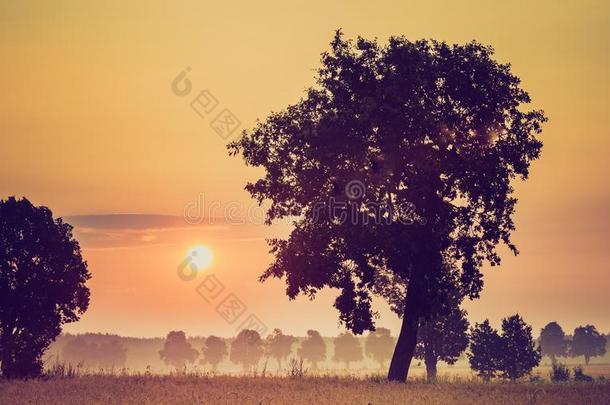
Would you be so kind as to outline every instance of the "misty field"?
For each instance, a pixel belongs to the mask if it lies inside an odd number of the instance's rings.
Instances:
[[[609,382],[556,384],[544,383],[509,383],[505,382],[483,383],[476,381],[443,381],[436,384],[428,384],[420,380],[405,384],[385,382],[383,378],[373,377],[362,379],[346,377],[306,377],[302,378],[211,376],[95,375],[72,378],[20,381],[0,381],[0,404],[210,404],[372,404],[490,404],[610,404],[610,386]]]

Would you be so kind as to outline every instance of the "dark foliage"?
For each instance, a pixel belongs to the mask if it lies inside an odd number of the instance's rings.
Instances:
[[[524,111],[523,105],[531,102],[527,93],[519,87],[520,80],[510,72],[510,66],[493,61],[493,48],[473,42],[461,46],[426,40],[412,42],[402,37],[392,37],[385,46],[362,38],[349,42],[338,31],[328,52],[323,53],[316,86],[300,102],[272,115],[229,145],[230,155],[241,154],[248,165],[265,168],[265,176],[245,187],[258,202],[270,201],[266,222],[287,217],[296,219],[290,238],[269,241],[275,260],[260,278],[285,278],[288,298],[302,294],[313,298],[321,288],[330,287],[340,291],[335,303],[341,321],[356,334],[374,329],[374,314],[371,307],[372,293],[401,301],[403,325],[387,377],[393,380],[405,380],[415,346],[419,318],[434,314],[450,289],[472,298],[478,297],[483,285],[480,269],[484,263],[501,264],[495,247],[504,242],[516,255],[517,251],[510,238],[514,227],[512,216],[517,201],[513,194],[512,179],[527,178],[530,162],[538,157],[542,144],[536,137],[545,118],[541,111]]]
[[[24,378],[41,376],[42,368],[41,357],[44,351],[60,333],[63,324],[77,321],[89,306],[89,290],[85,284],[90,277],[86,263],[82,258],[79,244],[72,236],[72,227],[60,218],[54,219],[49,208],[33,206],[25,197],[19,200],[12,197],[0,201],[0,357],[2,376],[9,378]]]
[[[584,356],[586,365],[587,363],[588,365],[591,357],[603,356],[606,352],[606,337],[598,332],[593,325],[579,326],[575,329],[571,345],[570,354],[572,357]]]

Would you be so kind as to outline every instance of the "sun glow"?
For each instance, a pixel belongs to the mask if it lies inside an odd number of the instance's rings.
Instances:
[[[210,248],[206,246],[202,245],[197,245],[189,250],[189,255],[191,263],[195,267],[200,270],[205,269],[211,266],[213,259],[213,254]]]

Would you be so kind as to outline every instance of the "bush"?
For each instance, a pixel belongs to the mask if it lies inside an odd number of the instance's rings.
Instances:
[[[550,374],[551,380],[553,382],[562,382],[569,381],[570,377],[570,371],[567,366],[564,365],[559,363],[554,363],[552,366],[552,370]]]
[[[577,366],[573,368],[574,375],[574,379],[575,381],[586,382],[591,382],[594,380],[591,376],[584,374],[582,366]]]

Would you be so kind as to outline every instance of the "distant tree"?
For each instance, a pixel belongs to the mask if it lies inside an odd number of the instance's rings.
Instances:
[[[296,341],[296,337],[288,335],[284,335],[281,330],[277,328],[273,330],[272,334],[268,335],[266,339],[265,344],[266,355],[273,358],[277,360],[278,365],[278,369],[281,369],[282,361],[288,357],[291,354],[292,346]]]
[[[326,344],[318,331],[314,330],[307,330],[307,337],[301,343],[297,353],[299,357],[311,363],[314,370],[318,370],[318,364],[326,359]]]
[[[540,337],[540,344],[541,354],[547,356],[551,359],[552,363],[556,363],[556,357],[564,357],[567,355],[568,347],[568,341],[562,328],[557,322],[550,322],[541,330]]]
[[[468,355],[470,366],[483,380],[487,381],[496,376],[500,367],[500,354],[503,349],[503,343],[501,338],[497,331],[492,328],[488,320],[486,320],[481,323],[477,323],[471,330],[470,335],[470,351]]]
[[[334,338],[334,352],[333,361],[345,363],[345,369],[349,369],[350,363],[363,360],[363,351],[359,340],[351,333],[345,332]]]
[[[103,368],[122,367],[125,365],[127,357],[127,350],[123,345],[119,336],[111,336],[106,338],[98,344],[97,351],[97,365]]]
[[[575,329],[571,344],[570,355],[574,357],[584,356],[586,365],[588,365],[591,357],[603,356],[606,352],[606,337],[599,333],[593,325],[579,326]]]
[[[198,351],[193,348],[191,344],[187,341],[185,333],[182,331],[170,331],[166,338],[163,349],[159,351],[160,357],[164,362],[166,364],[174,367],[179,371],[183,369],[187,363],[193,363],[199,355]]]
[[[362,38],[347,41],[338,30],[328,52],[324,52],[314,85],[301,101],[271,115],[228,145],[230,155],[241,154],[248,165],[265,169],[264,176],[245,187],[260,204],[268,201],[266,223],[288,217],[297,219],[289,237],[269,241],[275,260],[261,276],[262,281],[272,277],[286,279],[286,294],[292,299],[301,294],[311,297],[326,286],[340,291],[335,303],[341,322],[355,334],[374,329],[372,295],[378,295],[376,287],[384,279],[389,279],[390,296],[403,295],[402,325],[387,377],[391,380],[405,381],[417,341],[419,319],[432,315],[442,297],[439,285],[448,270],[459,272],[454,288],[475,299],[483,288],[480,270],[485,263],[500,265],[498,245],[505,244],[515,255],[519,251],[511,241],[515,204],[513,181],[528,177],[530,162],[538,158],[542,145],[537,135],[546,119],[542,111],[527,111],[530,98],[508,65],[496,62],[492,48],[472,41],[462,46],[431,40],[410,41],[403,37],[391,37],[386,45]]]
[[[424,360],[426,367],[428,381],[432,382],[436,381],[438,361],[442,361],[448,364],[454,364],[462,353],[467,349],[469,341],[468,334],[469,323],[466,317],[467,312],[459,308],[459,306],[453,305],[444,310],[434,317],[424,321],[420,326],[418,334],[418,344],[416,348],[415,357]]]
[[[263,342],[258,332],[254,330],[245,329],[241,330],[231,345],[230,359],[233,363],[242,365],[242,368],[246,371],[255,367],[258,363],[264,352]]]
[[[120,337],[116,336],[104,336],[101,341],[97,342],[85,336],[80,335],[72,338],[65,344],[62,350],[62,357],[63,361],[74,366],[79,365],[90,368],[100,367],[106,369],[114,367],[124,367],[127,357],[127,350],[122,343]]]
[[[365,351],[366,355],[378,363],[380,367],[384,367],[387,361],[391,359],[396,340],[391,335],[391,330],[384,328],[378,328],[374,331],[370,332],[365,341]]]
[[[518,314],[502,319],[502,349],[500,352],[500,357],[499,368],[503,377],[514,380],[529,374],[533,368],[537,366],[540,362],[541,357],[540,350],[535,347],[535,343],[532,334],[532,330],[531,326],[527,325]]]
[[[228,351],[226,343],[222,338],[215,336],[209,336],[204,342],[202,350],[202,360],[200,360],[200,364],[210,364],[213,370],[216,371],[219,363],[228,355]]]
[[[6,200],[0,200],[0,359],[2,375],[6,378],[38,377],[42,371],[42,354],[60,333],[63,324],[77,321],[89,306],[89,290],[85,284],[91,276],[81,254],[79,244],[72,236],[72,227],[60,218],[54,219],[51,211],[44,206],[37,207],[25,198],[18,200],[11,196]]]
[[[81,365],[85,367],[97,367],[97,357],[98,345],[95,343],[82,336],[75,336],[66,342],[66,343],[62,349],[61,356],[63,361],[73,366]]]

